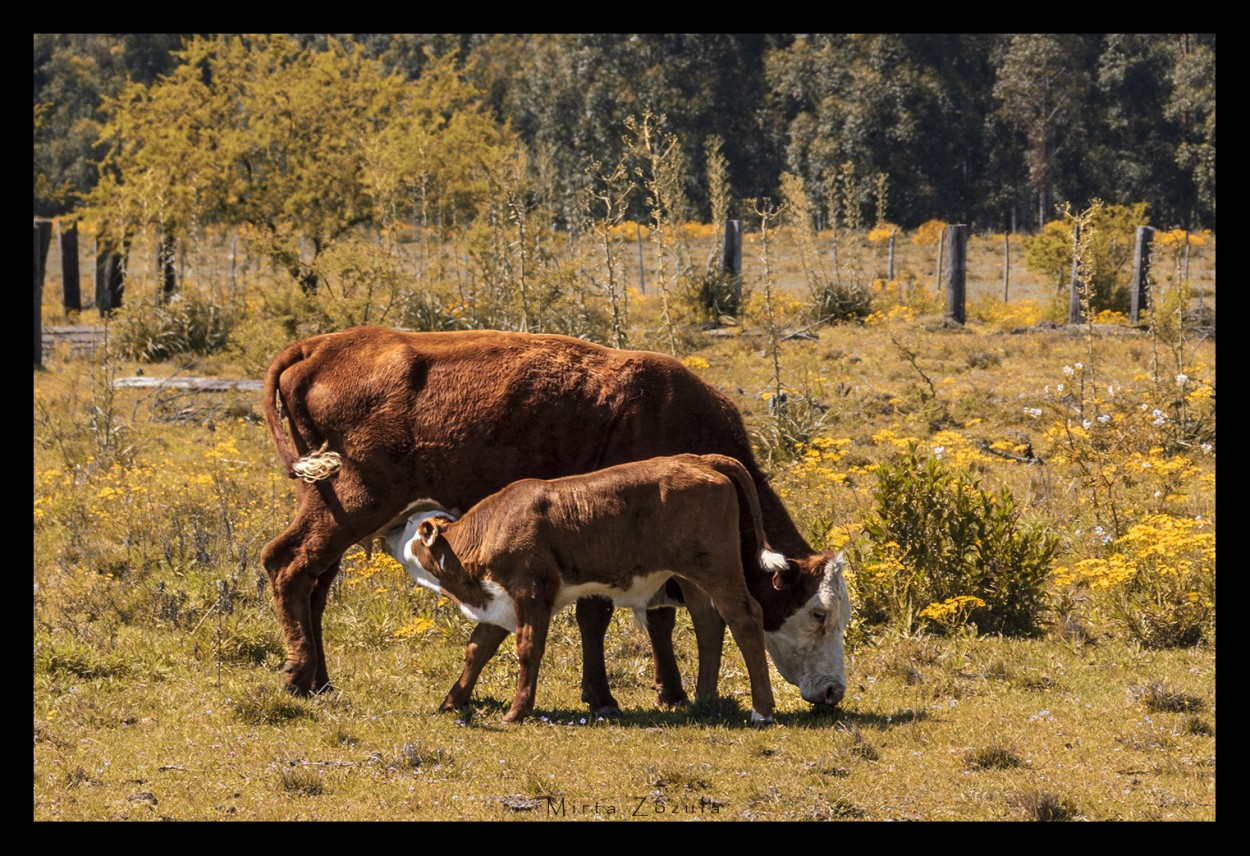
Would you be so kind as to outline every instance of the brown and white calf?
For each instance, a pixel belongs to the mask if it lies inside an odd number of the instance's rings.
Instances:
[[[786,559],[767,546],[753,480],[738,461],[722,455],[680,455],[618,465],[587,474],[548,480],[522,479],[483,500],[458,519],[437,511],[420,511],[386,534],[387,549],[419,583],[454,600],[468,618],[516,632],[519,672],[516,692],[504,722],[518,722],[533,711],[539,669],[553,612],[587,595],[606,596],[619,605],[643,610],[672,575],[694,584],[711,598],[743,654],[751,683],[752,722],[769,723],[775,706],[766,661],[762,610],[748,590],[746,575],[782,574],[788,570]],[[466,705],[479,675],[496,648],[470,645],[464,671],[444,702],[444,710]],[[744,569],[739,546],[744,539],[758,546],[758,567]],[[751,530],[739,533],[740,520]]]

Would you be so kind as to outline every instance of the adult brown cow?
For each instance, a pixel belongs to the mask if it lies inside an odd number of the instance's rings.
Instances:
[[[742,419],[731,400],[674,359],[650,352],[615,350],[567,337],[490,331],[415,333],[361,326],[292,343],[274,358],[266,375],[263,398],[264,415],[286,472],[303,480],[295,520],[261,551],[286,644],[285,683],[292,692],[304,695],[330,686],[321,628],[327,595],[346,549],[382,529],[413,500],[427,496],[447,507],[467,508],[519,478],[555,478],[664,455],[720,453],[740,460],[755,482],[769,543],[789,559],[788,571],[771,581],[766,575],[747,575],[748,586],[762,609],[774,666],[811,703],[838,704],[845,691],[843,635],[850,612],[840,557],[812,552],[757,466]],[[583,648],[583,698],[599,716],[619,711],[607,683],[602,643],[613,608],[604,598],[582,598],[576,607]],[[656,688],[662,703],[685,700],[672,648],[673,610],[652,610],[647,623],[655,654]],[[724,628],[692,613],[701,654],[696,696],[714,696]],[[479,624],[470,637],[468,652],[497,649],[508,631],[492,624]],[[293,450],[286,440],[279,403],[287,418]],[[744,544],[744,565],[752,562]]]
[[[742,652],[751,682],[752,724],[771,723],[774,704],[767,664],[761,608],[748,591],[745,574],[781,574],[788,567],[784,557],[768,548],[753,482],[739,461],[722,455],[679,455],[626,463],[583,474],[549,480],[521,479],[491,495],[457,518],[440,511],[421,511],[405,518],[386,535],[387,550],[419,583],[453,600],[465,616],[515,632],[519,667],[516,693],[504,722],[519,722],[533,711],[538,674],[553,613],[584,595],[609,597],[615,604],[645,609],[653,594],[676,574],[713,599]],[[448,710],[466,704],[491,652],[482,652],[470,661],[443,706]],[[745,570],[739,546],[749,542],[758,546],[757,564]],[[740,532],[744,516],[752,525]]]

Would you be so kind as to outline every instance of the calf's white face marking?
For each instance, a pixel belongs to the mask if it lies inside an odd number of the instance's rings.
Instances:
[[[389,554],[403,565],[417,583],[443,596],[448,596],[437,576],[422,566],[412,550],[412,544],[420,538],[415,532],[422,521],[434,517],[441,517],[454,520],[455,516],[439,511],[427,511],[412,515],[402,528],[397,528],[386,535],[386,541]],[[512,599],[503,588],[493,581],[486,580],[482,584],[488,598],[487,605],[483,608],[471,606],[451,597],[452,601],[457,601],[461,612],[468,618],[476,622],[493,624],[515,632],[518,623]]]

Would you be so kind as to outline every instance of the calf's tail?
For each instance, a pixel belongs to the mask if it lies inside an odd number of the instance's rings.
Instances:
[[[719,473],[731,479],[736,489],[740,507],[747,510],[751,521],[755,542],[759,549],[758,562],[761,569],[770,574],[777,574],[787,570],[788,562],[784,555],[772,549],[766,538],[758,497],[754,482],[742,464],[730,457],[719,455],[705,456]]]

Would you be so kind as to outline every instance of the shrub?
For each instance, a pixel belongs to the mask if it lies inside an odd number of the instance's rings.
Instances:
[[[995,494],[980,489],[978,480],[966,471],[953,472],[935,458],[923,458],[915,445],[879,469],[874,496],[877,508],[864,526],[867,540],[854,548],[855,586],[866,622],[893,623],[911,631],[921,620],[921,609],[953,598],[967,609],[967,619],[981,631],[1025,636],[1038,632],[1045,605],[1045,588],[1057,538],[1042,527],[1023,524],[1011,493],[1005,489]]]
[[[215,303],[199,295],[178,293],[165,304],[154,306],[125,307],[117,313],[113,334],[119,351],[125,356],[149,362],[159,362],[180,354],[210,355],[224,350],[228,344],[234,320]]]
[[[1099,602],[1104,604],[1115,621],[1148,648],[1186,647],[1204,641],[1213,642],[1215,621],[1215,536],[1207,521],[1161,514],[1150,515],[1129,528],[1121,538],[1108,540],[1108,555],[1077,561],[1072,568],[1056,568],[1055,582],[1088,587]]]
[[[1089,248],[1090,306],[1094,312],[1106,309],[1127,309],[1129,305],[1129,280],[1131,276],[1136,227],[1149,224],[1145,202],[1130,206],[1095,203],[1089,210]],[[1037,235],[1025,238],[1025,264],[1028,269],[1043,275],[1057,275],[1060,291],[1066,285],[1072,269],[1073,243],[1073,224],[1066,219],[1048,222]]]

